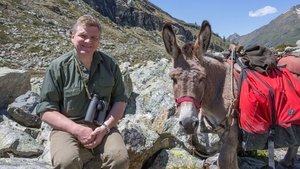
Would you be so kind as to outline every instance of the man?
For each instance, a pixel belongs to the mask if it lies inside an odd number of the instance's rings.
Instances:
[[[45,76],[41,91],[41,102],[37,105],[36,110],[42,120],[54,128],[50,136],[50,151],[53,167],[63,169],[67,168],[76,169],[81,169],[85,163],[93,158],[100,158],[102,164],[101,168],[120,169],[128,168],[129,164],[128,154],[122,137],[116,127],[118,121],[122,118],[127,102],[122,76],[118,65],[112,58],[101,52],[96,50],[99,46],[101,31],[100,25],[96,18],[89,15],[82,15],[73,26],[71,40],[75,49],[54,60],[50,65]],[[111,105],[103,124],[99,126],[84,121],[88,106],[94,94],[100,99],[106,101]]]

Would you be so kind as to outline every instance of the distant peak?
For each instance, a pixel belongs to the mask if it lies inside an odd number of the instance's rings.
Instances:
[[[295,13],[299,15],[300,15],[300,7],[295,7]]]

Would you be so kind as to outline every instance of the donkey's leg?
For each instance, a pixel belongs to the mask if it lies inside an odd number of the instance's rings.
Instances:
[[[224,141],[222,145],[221,146],[220,152],[218,160],[218,165],[220,169],[238,169],[237,150],[239,141],[238,138],[239,129],[237,124],[235,121],[234,123],[230,128],[224,135]]]
[[[292,168],[296,159],[297,151],[298,151],[298,147],[289,147],[287,152],[284,158],[284,159],[281,160],[276,168],[281,169],[283,169]]]

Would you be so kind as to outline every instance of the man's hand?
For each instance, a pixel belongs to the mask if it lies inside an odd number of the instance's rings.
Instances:
[[[88,142],[90,143],[83,144],[83,146],[89,149],[95,148],[97,145],[101,144],[102,141],[104,136],[107,134],[107,131],[105,127],[103,126],[99,126],[101,127],[97,127],[91,134],[90,137],[95,139],[92,141],[94,142]]]
[[[82,145],[90,144],[94,142],[95,140],[95,136],[92,135],[93,131],[93,128],[91,127],[79,124],[78,124],[74,130],[75,132],[73,134],[78,140]]]
[[[42,114],[41,115],[41,119],[50,125],[52,128],[70,133],[76,137],[79,141],[81,144],[86,145],[84,144],[89,144],[95,141],[95,137],[92,135],[91,135],[95,127],[96,126],[90,126],[76,123],[59,112],[55,111],[49,111]]]

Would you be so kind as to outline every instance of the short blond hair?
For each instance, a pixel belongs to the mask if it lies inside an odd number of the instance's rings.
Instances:
[[[91,15],[84,15],[80,17],[79,17],[76,22],[73,26],[72,29],[72,33],[75,33],[77,31],[77,27],[80,25],[89,26],[93,26],[98,28],[100,33],[101,33],[101,26],[99,22],[96,18]]]

